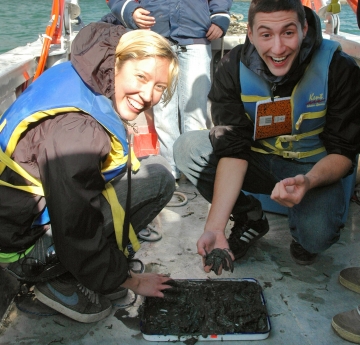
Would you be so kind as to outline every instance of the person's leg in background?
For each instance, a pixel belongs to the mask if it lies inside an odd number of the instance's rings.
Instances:
[[[177,46],[173,46],[174,51],[178,54],[180,68],[179,79],[176,91],[171,100],[165,107],[161,102],[153,107],[155,128],[157,133],[160,145],[160,154],[170,163],[173,175],[176,179],[180,178],[180,172],[175,163],[173,156],[173,146],[177,138],[183,133],[195,130],[210,128],[210,121],[207,109],[207,96],[211,86],[210,75],[211,51],[211,45],[199,45]]]
[[[153,107],[154,121],[155,128],[158,138],[160,146],[160,155],[165,158],[170,165],[172,173],[175,179],[180,179],[180,173],[175,164],[173,157],[173,145],[175,141],[180,135],[179,122],[178,107],[179,109],[178,101],[178,97],[179,91],[178,87],[177,87],[169,103],[165,106],[161,101]],[[181,73],[181,67],[180,69],[180,75]]]
[[[195,130],[208,129],[211,127],[211,121],[207,109],[208,95],[211,85],[210,75],[211,53],[211,45],[197,44],[185,46],[186,48],[178,52],[178,56],[181,68],[180,73],[181,76],[178,84],[179,102],[179,109],[181,125],[181,133],[184,133]]]

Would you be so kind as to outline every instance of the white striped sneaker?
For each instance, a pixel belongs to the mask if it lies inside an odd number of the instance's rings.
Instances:
[[[231,230],[231,233],[228,240],[229,246],[234,255],[235,259],[238,259],[244,256],[249,248],[260,238],[264,236],[269,230],[269,224],[265,214],[264,212],[262,216],[258,221],[249,220],[241,223],[236,220],[234,226]]]

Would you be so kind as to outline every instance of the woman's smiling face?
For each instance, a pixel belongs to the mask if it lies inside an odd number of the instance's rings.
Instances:
[[[134,119],[143,111],[153,106],[159,102],[163,93],[167,89],[169,74],[169,60],[165,58],[155,56],[142,59],[132,59],[125,61],[115,75],[115,101],[116,109],[122,119],[130,121]]]

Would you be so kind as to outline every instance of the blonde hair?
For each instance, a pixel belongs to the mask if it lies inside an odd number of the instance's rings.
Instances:
[[[116,71],[119,71],[124,62],[131,59],[144,59],[150,57],[161,57],[169,60],[169,75],[166,89],[163,94],[162,101],[166,104],[169,102],[174,93],[177,83],[179,68],[177,56],[172,50],[170,45],[167,40],[158,34],[152,31],[139,29],[137,30],[129,31],[122,36],[116,48],[116,61],[115,63]]]

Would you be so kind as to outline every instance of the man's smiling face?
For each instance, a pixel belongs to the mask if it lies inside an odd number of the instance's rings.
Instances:
[[[255,47],[258,53],[268,67],[271,73],[275,76],[283,76],[288,73],[292,65],[300,50],[301,44],[307,33],[308,27],[306,21],[302,30],[296,11],[280,11],[271,13],[259,12],[255,14],[253,28],[248,27],[248,36],[251,42]]]

